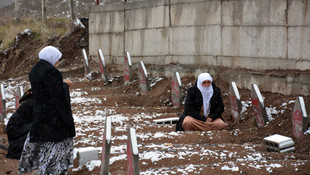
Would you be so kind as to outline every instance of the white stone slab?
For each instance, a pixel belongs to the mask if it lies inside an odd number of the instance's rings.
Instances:
[[[5,95],[4,86],[2,83],[0,86],[0,88],[2,100],[5,100],[6,99]]]
[[[111,117],[106,116],[105,121],[105,127],[103,135],[102,148],[101,160],[100,175],[105,175],[109,173],[109,160],[110,156],[111,140]]]
[[[284,150],[289,151],[287,150],[292,150],[291,147],[293,147],[295,143],[294,142],[292,138],[277,134],[275,134],[264,138],[264,140],[267,150],[280,152],[280,151],[284,152]],[[288,149],[289,148],[291,149]]]
[[[149,92],[150,90],[150,84],[148,78],[148,74],[145,67],[143,62],[141,60],[138,68],[138,74],[140,89],[141,94],[145,94]]]
[[[124,80],[125,84],[127,84],[132,81],[133,77],[132,76],[132,63],[131,59],[130,54],[127,50],[125,53],[126,55],[124,57]]]
[[[231,82],[230,87],[229,99],[230,101],[231,111],[232,117],[234,121],[239,121],[240,119],[240,115],[242,108],[242,106],[239,92],[237,86],[235,82]]]
[[[90,70],[89,65],[87,54],[85,49],[82,49],[83,56],[84,60],[83,58],[84,68],[84,76],[91,80]]]
[[[159,124],[175,124],[179,119],[179,117],[170,117],[172,118],[157,119],[153,120],[154,123]]]
[[[84,165],[89,162],[93,160],[98,160],[99,158],[99,153],[98,149],[94,148],[81,148],[83,149],[79,149],[79,151],[77,153],[77,157],[79,161],[79,165]]]
[[[171,87],[171,97],[172,105],[175,107],[180,107],[182,104],[183,95],[182,94],[182,88],[181,84],[182,85],[179,73],[177,71],[173,77],[172,76]]]
[[[303,97],[298,97],[296,100],[292,115],[292,121],[293,127],[292,125],[293,136],[296,138],[300,138],[302,137],[304,132],[308,129],[307,114]]]
[[[102,78],[105,82],[107,85],[109,82],[108,73],[106,67],[105,60],[101,49],[100,48],[98,49],[99,63],[100,69]]]
[[[136,134],[136,130],[133,128],[129,128],[128,130],[127,147],[127,162],[128,174],[137,175],[139,175],[139,156],[137,140]]]
[[[251,90],[251,94],[252,106],[255,113],[256,125],[259,127],[263,126],[268,122],[268,118],[266,110],[264,103],[264,101],[260,92],[259,89],[256,84],[252,84]]]

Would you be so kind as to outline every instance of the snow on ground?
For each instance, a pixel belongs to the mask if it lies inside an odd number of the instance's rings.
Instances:
[[[272,173],[272,170],[283,166],[283,162],[266,164],[268,157],[262,153],[256,152],[255,145],[251,145],[245,144],[241,146],[246,155],[236,152],[232,152],[225,149],[227,145],[222,145],[222,150],[212,150],[197,144],[180,145],[158,144],[144,144],[138,143],[138,148],[145,151],[139,151],[139,159],[144,166],[150,162],[155,164],[159,161],[165,159],[171,159],[176,158],[180,160],[197,155],[203,159],[209,159],[220,160],[217,162],[221,162],[227,161],[227,163],[217,164],[213,164],[214,167],[219,167],[223,171],[239,172],[241,166],[248,166],[266,171]],[[88,96],[88,92],[86,92],[81,89],[72,89],[70,92],[73,109],[73,115],[76,126],[76,134],[84,139],[75,140],[75,145],[86,145],[101,152],[101,148],[102,136],[104,128],[105,117],[108,116],[112,118],[112,121],[115,125],[115,131],[125,133],[112,138],[112,141],[123,140],[127,139],[126,127],[127,129],[129,117],[124,114],[117,114],[113,108],[104,108],[88,107],[93,104],[101,104],[105,97],[100,98]],[[11,79],[4,82],[6,101],[6,109],[9,111],[5,119],[5,124],[14,111],[15,103],[14,94],[18,86],[29,87],[28,83],[24,81],[16,81]],[[140,174],[158,173],[163,174],[169,173],[174,174],[182,173],[183,174],[189,174],[193,172],[198,172],[206,165],[197,165],[191,164],[181,167],[166,167],[154,169],[148,169]],[[155,133],[137,133],[137,136],[141,142],[145,139],[172,138],[180,138],[183,134],[176,132],[157,132]],[[126,160],[126,145],[111,145],[110,165],[121,160]],[[140,123],[139,127],[150,125],[150,121],[156,118],[162,114],[148,114],[140,113],[131,116],[131,120],[137,123]],[[95,167],[99,167],[101,163],[98,159],[87,162],[87,167],[90,171]],[[275,107],[269,106],[267,110],[270,116],[276,117],[278,113],[284,110],[277,111]],[[243,101],[243,114],[246,110],[250,105],[250,101]],[[75,147],[75,158],[78,151],[86,147]],[[212,138],[214,132],[208,131],[206,135]],[[90,132],[100,131],[99,137]],[[294,165],[298,171],[298,166],[302,164],[302,163]],[[80,166],[72,171],[77,171],[81,169]],[[238,160],[235,162],[226,160],[234,159]],[[83,104],[83,109],[77,104]],[[172,148],[178,150],[172,152]],[[90,90],[97,90],[94,87]],[[282,108],[287,104],[284,103]]]

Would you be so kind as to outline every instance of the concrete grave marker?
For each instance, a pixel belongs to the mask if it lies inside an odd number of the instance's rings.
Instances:
[[[134,128],[129,128],[128,130],[127,147],[127,161],[128,175],[139,175],[139,157],[138,146],[137,141],[136,132]]]
[[[180,76],[178,72],[177,73],[176,71],[175,76],[172,77],[171,86],[171,97],[172,105],[175,107],[179,107],[181,106],[183,97],[182,96],[182,86]]]
[[[268,121],[268,118],[266,110],[264,105],[264,101],[262,96],[259,90],[259,89],[256,84],[253,84],[251,88],[252,108],[253,107],[255,114],[256,123],[258,127],[264,126]]]
[[[132,82],[132,64],[129,52],[126,52],[126,54],[124,58],[124,80],[125,84],[128,84],[131,80]]]
[[[102,78],[108,85],[109,83],[108,75],[105,63],[105,60],[101,49],[100,48],[98,49],[99,61],[100,69]]]
[[[298,97],[296,100],[292,115],[292,120],[293,126],[292,128],[293,132],[293,136],[296,138],[300,138],[302,137],[304,132],[308,129],[307,126],[307,115],[304,101],[303,97]]]
[[[179,118],[180,117],[170,117],[172,118],[157,119],[153,120],[154,123],[159,124],[176,124],[178,122]]]
[[[94,148],[81,148],[77,153],[77,157],[79,161],[79,165],[85,165],[89,162],[93,160],[98,160],[99,158],[99,153],[98,149]]]
[[[5,129],[4,120],[6,116],[6,99],[4,89],[4,87],[2,83],[0,86],[0,117],[3,129]]]
[[[110,156],[111,138],[111,117],[108,117],[108,115],[105,119],[105,127],[103,135],[102,147],[101,162],[100,175],[108,175],[109,173],[109,160]]]
[[[138,74],[140,89],[141,94],[145,94],[149,92],[150,90],[150,84],[148,79],[148,75],[145,67],[143,62],[141,60],[139,66],[138,70]]]
[[[230,102],[231,110],[232,117],[235,122],[240,120],[240,115],[242,108],[242,106],[239,93],[237,86],[235,82],[231,82],[230,87],[229,94],[229,98]]]
[[[19,101],[20,99],[23,95],[23,91],[24,93],[23,88],[22,86],[19,86],[16,93],[15,100],[15,112],[17,110],[20,105]]]
[[[89,64],[87,54],[85,49],[82,49],[84,60],[83,58],[84,68],[84,74],[87,79],[91,80],[93,78],[91,76]]]
[[[292,138],[284,136],[277,134],[275,134],[264,138],[265,145],[268,152],[272,151],[277,152],[283,153],[286,152],[291,152],[295,150],[294,144],[294,140],[293,142]]]

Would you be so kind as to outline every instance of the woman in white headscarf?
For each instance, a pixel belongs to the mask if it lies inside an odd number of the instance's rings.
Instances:
[[[33,106],[33,121],[28,135],[24,144],[24,147],[20,158],[19,173],[25,173],[37,170],[36,174],[49,174],[58,175],[63,173],[73,166],[73,151],[74,147],[73,142],[73,138],[75,135],[75,128],[71,108],[69,90],[69,86],[73,83],[69,80],[63,80],[61,73],[54,67],[59,61],[62,55],[58,49],[52,46],[47,46],[40,51],[39,56],[39,60],[29,73],[29,78],[32,90]]]
[[[221,116],[224,110],[224,106],[222,98],[220,89],[213,83],[213,79],[209,73],[203,73],[198,76],[198,79],[193,87],[189,88],[187,92],[187,96],[185,100],[184,111],[179,120],[176,127],[176,131],[197,131],[218,130],[224,129],[227,125]]]

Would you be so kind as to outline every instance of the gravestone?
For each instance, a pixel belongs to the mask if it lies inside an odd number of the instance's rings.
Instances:
[[[298,97],[296,100],[292,115],[292,124],[293,124],[292,128],[293,132],[293,136],[296,138],[300,138],[302,137],[304,132],[308,129],[307,123],[307,115],[304,101],[303,97]]]
[[[235,82],[231,82],[230,86],[229,95],[229,99],[231,108],[231,112],[233,120],[234,121],[236,122],[240,120],[240,115],[242,108],[242,106],[239,92],[237,86]]]
[[[83,58],[84,68],[84,75],[87,79],[91,80],[92,78],[90,71],[90,69],[88,59],[87,54],[85,49],[82,49],[84,60]]]
[[[154,123],[159,124],[176,124],[178,122],[179,118],[180,117],[170,117],[172,118],[157,119],[153,120]]]
[[[100,175],[108,175],[109,173],[109,160],[110,156],[111,138],[111,117],[108,117],[108,115],[105,119],[105,127],[103,135],[102,147],[101,162]]]
[[[6,116],[6,98],[5,96],[4,87],[2,83],[0,86],[0,114],[2,126],[3,129],[5,129],[4,120]]]
[[[259,89],[256,84],[253,84],[251,88],[251,91],[252,105],[255,115],[256,126],[257,125],[259,127],[266,125],[267,121],[268,123],[268,118],[266,110],[264,105],[264,101]]]
[[[24,87],[20,86],[17,88],[17,90],[15,98],[15,112],[17,110],[20,105],[19,101],[22,96],[23,96],[23,91],[24,93],[23,88]]]
[[[105,61],[104,57],[102,53],[102,51],[100,48],[98,49],[99,61],[100,68],[102,79],[106,82],[104,83],[109,84],[108,74],[107,71],[105,63]]]
[[[179,107],[181,106],[183,97],[182,96],[182,86],[180,76],[178,72],[177,71],[173,77],[172,76],[171,87],[171,99],[173,107]]]
[[[137,141],[136,132],[134,128],[129,128],[128,130],[127,147],[127,161],[128,175],[139,175],[139,155]]]
[[[81,166],[85,165],[91,161],[94,160],[98,160],[99,158],[99,153],[98,149],[94,148],[80,148],[78,152],[77,153],[77,158],[79,161],[79,166]]]
[[[149,92],[150,90],[150,84],[148,79],[148,75],[145,67],[143,62],[141,60],[138,68],[138,74],[140,89],[141,94],[145,94]]]
[[[132,81],[132,64],[129,52],[126,52],[126,54],[124,58],[124,80],[125,84],[127,84]]]

